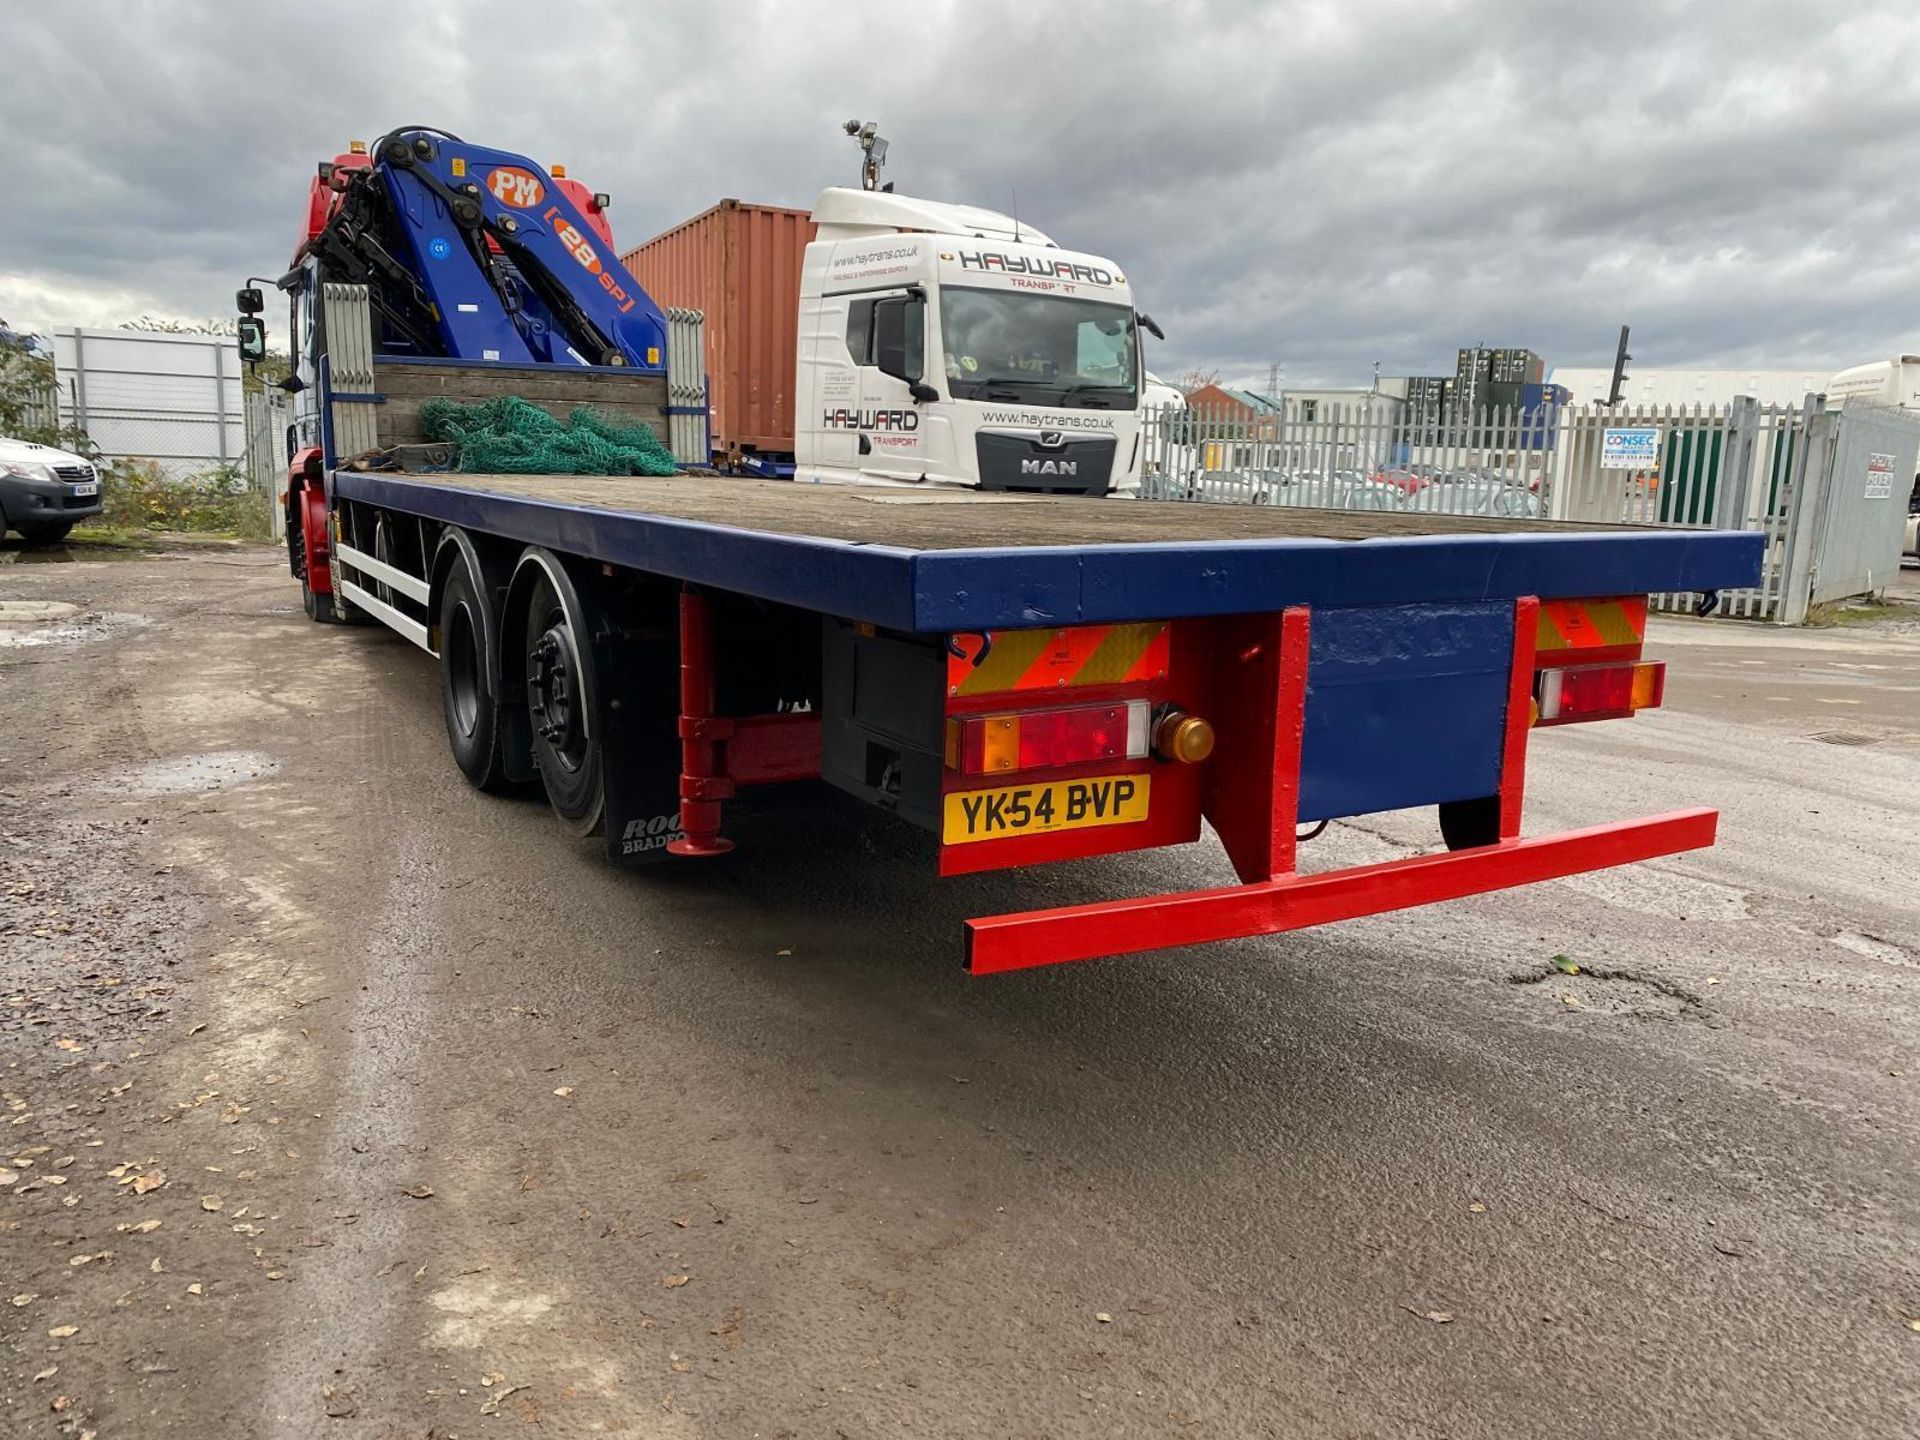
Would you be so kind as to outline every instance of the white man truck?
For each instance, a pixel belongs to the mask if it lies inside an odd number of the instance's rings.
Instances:
[[[1161,334],[1151,318],[1137,313],[1126,275],[1111,259],[1062,248],[1033,226],[998,212],[874,190],[828,188],[809,212],[725,202],[626,254],[626,266],[661,305],[706,312],[714,459],[731,467],[819,482],[949,486],[995,491],[1097,496],[1138,492],[1144,375],[1138,331]],[[793,375],[791,393],[775,377]]]

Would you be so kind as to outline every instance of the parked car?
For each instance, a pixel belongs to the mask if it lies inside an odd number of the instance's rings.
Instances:
[[[1448,476],[1409,498],[1408,509],[1455,514],[1534,518],[1541,514],[1541,498],[1527,487],[1493,475],[1456,473]]]
[[[0,534],[11,528],[30,544],[53,544],[63,540],[77,521],[100,513],[103,507],[98,471],[92,462],[76,454],[27,441],[0,438]]]
[[[1909,513],[1906,521],[1904,547],[1904,554],[1920,560],[1920,478],[1916,478],[1916,483],[1909,500]]]

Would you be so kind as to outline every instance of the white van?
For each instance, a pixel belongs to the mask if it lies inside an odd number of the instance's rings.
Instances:
[[[1895,359],[1878,361],[1842,370],[1828,382],[1826,391],[1828,408],[1835,409],[1848,400],[1920,411],[1920,356],[1904,355]]]

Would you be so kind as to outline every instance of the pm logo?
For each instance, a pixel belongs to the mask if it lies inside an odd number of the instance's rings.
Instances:
[[[531,173],[519,167],[506,166],[493,169],[486,178],[487,189],[499,203],[518,208],[532,208],[544,199],[545,191],[541,181]]]

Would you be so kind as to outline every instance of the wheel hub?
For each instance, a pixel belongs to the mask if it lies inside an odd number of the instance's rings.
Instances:
[[[538,735],[552,746],[561,759],[571,765],[575,764],[585,736],[581,734],[577,670],[568,637],[560,625],[544,631],[529,653],[527,682],[531,715]]]

